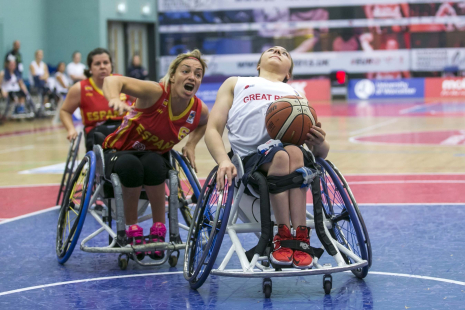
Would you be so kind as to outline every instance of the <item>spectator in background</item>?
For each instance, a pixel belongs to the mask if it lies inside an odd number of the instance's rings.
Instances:
[[[42,112],[45,106],[45,105],[49,106],[48,99],[49,99],[47,94],[48,92],[48,88],[47,81],[50,75],[49,74],[48,66],[43,62],[43,51],[39,49],[35,53],[35,60],[32,61],[29,67],[30,73],[34,87],[36,87],[42,99],[42,105],[39,105]]]
[[[130,66],[127,70],[127,76],[133,78],[141,80],[146,80],[148,76],[148,74],[147,70],[143,67],[142,68],[141,60],[140,56],[137,54],[135,54],[132,59],[131,65]]]
[[[72,56],[73,61],[67,65],[66,70],[66,72],[73,84],[86,79],[86,76],[84,75],[85,65],[81,63],[81,53],[77,51],[75,51]]]
[[[25,113],[25,99],[29,94],[27,89],[22,79],[21,73],[20,73],[16,63],[14,55],[11,55],[7,60],[6,65],[4,70],[0,71],[0,79],[2,95],[5,98],[9,97],[11,101],[14,100],[16,104],[15,109],[15,113]],[[3,114],[3,118],[7,117]],[[15,101],[17,97],[18,101]],[[5,112],[8,113],[8,111]]]
[[[16,40],[13,44],[13,49],[7,53],[4,60],[5,64],[4,64],[6,69],[7,64],[11,58],[10,56],[12,56],[14,57],[17,68],[20,74],[22,74],[23,70],[22,57],[19,51],[20,49],[20,41]]]
[[[40,89],[44,89],[46,85],[47,80],[49,77],[49,72],[48,67],[43,61],[43,51],[39,49],[35,53],[35,58],[31,63],[29,67],[31,77],[32,77],[33,82],[34,86]]]
[[[63,103],[63,98],[67,96],[69,85],[69,81],[65,73],[66,66],[64,62],[60,62],[57,67],[57,71],[55,74],[55,87],[56,95],[58,96],[57,111],[60,111],[61,107]],[[59,124],[60,122],[60,116],[58,112],[57,112],[54,117],[52,123],[55,124]]]
[[[400,19],[404,17],[410,17],[409,7],[408,3],[398,3],[396,4],[370,4],[365,6],[364,9],[367,19]],[[392,32],[398,32],[402,31],[402,27],[399,25],[393,25],[391,28]],[[378,34],[382,33],[381,27],[379,25],[374,27],[374,28]],[[384,28],[388,29],[389,27]]]

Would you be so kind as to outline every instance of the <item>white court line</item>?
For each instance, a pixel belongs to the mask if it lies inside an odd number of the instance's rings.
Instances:
[[[153,273],[140,274],[126,275],[116,276],[104,277],[85,279],[54,283],[29,287],[13,290],[2,292],[1,291],[0,296],[3,296],[26,291],[64,285],[79,283],[85,283],[89,282],[109,280],[125,278],[130,278],[152,276],[169,275],[178,274],[182,274],[184,271],[175,271],[177,272]],[[465,286],[465,282],[458,281],[447,279],[434,277],[415,275],[395,273],[379,272],[369,272],[370,275],[379,275],[392,276],[412,278],[442,282],[460,285]],[[349,271],[345,271],[346,273],[351,272]]]
[[[23,288],[9,291],[1,292],[0,296],[8,295],[21,292],[49,287],[65,285],[77,283],[83,283],[96,281],[113,280],[111,279],[130,278],[139,277],[154,276],[167,275],[178,274],[182,274],[184,271],[175,271],[177,272],[154,273],[137,274],[127,275],[116,276],[104,277],[85,279],[54,283]]]
[[[368,132],[372,130],[394,123],[398,121],[398,119],[393,119],[374,125],[370,126],[360,129],[349,132],[349,135],[359,135],[357,134]]]
[[[399,111],[399,114],[403,115],[421,108],[423,108],[426,106],[422,105],[415,105],[415,106],[408,108],[403,109]]]
[[[37,215],[54,210],[58,209],[61,207],[59,206],[55,206],[53,207],[52,207],[34,212],[23,215],[8,219],[4,219],[4,220],[0,222],[0,226],[1,225],[14,221],[26,218]]]
[[[465,282],[447,279],[434,277],[416,275],[406,274],[395,273],[381,272],[375,272],[369,271],[370,276],[371,275],[381,275],[392,276],[401,277],[414,278],[419,279],[436,281],[465,286]]]
[[[27,146],[12,148],[7,149],[3,150],[0,150],[0,154],[10,153],[12,152],[24,150],[29,150],[34,149],[34,145],[27,145]]]
[[[465,183],[465,180],[394,180],[390,181],[352,181],[348,182],[349,186],[353,184],[399,184],[410,183],[408,184],[415,183],[425,183],[423,184],[430,183],[436,184],[439,183]]]

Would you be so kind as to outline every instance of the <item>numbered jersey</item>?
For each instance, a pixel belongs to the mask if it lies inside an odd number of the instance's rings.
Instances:
[[[171,108],[171,100],[170,91],[167,92],[163,91],[163,94],[157,102],[149,108],[143,109],[135,108],[125,116],[123,121],[120,127],[106,138],[103,144],[103,149],[130,150],[136,150],[140,151],[147,150],[153,151],[161,154],[171,150],[173,146],[179,142],[197,127],[199,122],[202,108],[202,104],[200,99],[194,96],[190,101],[188,106],[179,116],[173,116]],[[164,87],[161,83],[160,85],[164,91]]]
[[[118,112],[109,107],[107,99],[104,96],[102,91],[94,82],[92,78],[80,81],[81,89],[80,107],[82,118],[82,120],[86,134],[95,127],[102,124],[109,119],[114,120],[122,120],[125,115],[119,115]],[[126,102],[130,105],[131,104],[125,94],[121,94],[120,97],[121,101]]]

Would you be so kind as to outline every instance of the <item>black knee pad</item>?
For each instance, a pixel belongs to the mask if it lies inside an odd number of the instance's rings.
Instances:
[[[118,175],[123,186],[131,188],[138,187],[143,185],[144,177],[144,169],[142,164],[140,160],[135,156],[131,154],[124,154],[119,156],[114,164],[113,171]]]
[[[167,163],[164,158],[160,155],[152,152],[147,152],[149,153],[143,155],[140,159],[143,166],[144,172],[144,176],[143,181],[144,185],[154,186],[162,184],[166,180],[168,176],[169,167]]]

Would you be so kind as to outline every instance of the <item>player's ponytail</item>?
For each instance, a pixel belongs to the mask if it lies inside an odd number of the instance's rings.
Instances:
[[[171,63],[166,74],[163,78],[160,79],[160,83],[162,83],[166,92],[168,92],[168,90],[170,83],[170,79],[175,73],[178,67],[182,61],[188,58],[194,58],[198,60],[202,66],[203,71],[202,74],[202,79],[205,74],[205,72],[207,68],[206,60],[202,58],[202,56],[201,52],[197,49],[187,53],[181,54],[178,55]]]

